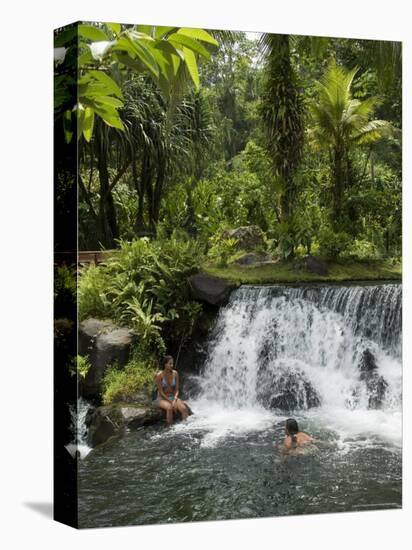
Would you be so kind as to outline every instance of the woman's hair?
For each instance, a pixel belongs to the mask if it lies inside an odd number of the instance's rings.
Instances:
[[[173,360],[173,357],[170,355],[165,355],[162,360],[162,368],[164,368],[167,363],[171,360]]]
[[[290,418],[286,420],[286,429],[292,440],[292,442],[295,446],[297,444],[297,440],[296,435],[299,431],[298,424],[296,420],[292,418]]]

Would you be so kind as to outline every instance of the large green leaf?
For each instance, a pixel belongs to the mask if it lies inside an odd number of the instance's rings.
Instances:
[[[121,24],[119,23],[105,23],[109,30],[110,29],[114,34],[118,35],[121,31]]]
[[[116,108],[117,109],[123,107],[123,101],[120,100],[116,98],[109,96],[98,96],[94,98],[93,99],[100,104],[105,105]]]
[[[83,129],[83,135],[87,142],[90,142],[93,133],[94,121],[94,111],[91,107],[86,107],[85,111]]]
[[[138,58],[144,65],[154,76],[158,77],[159,73],[159,68],[155,58],[151,52],[149,47],[142,41],[132,38],[129,34],[125,34],[117,40],[113,47],[113,50],[127,52],[132,59],[137,56]],[[131,66],[127,59],[122,63]]]
[[[79,55],[78,60],[78,66],[80,67],[84,67],[82,66],[92,64],[94,63],[94,59],[88,44],[84,44],[84,48],[83,52]]]
[[[177,73],[180,63],[180,58],[177,54],[175,49],[172,44],[171,44],[166,41],[162,41],[151,47],[152,53],[156,60],[160,70],[161,74],[159,77],[163,74],[164,79],[169,82],[172,80]]]
[[[158,26],[155,29],[155,38],[157,39],[164,38],[166,34],[170,32],[178,29],[178,27]]]
[[[72,114],[70,109],[69,109],[64,112],[63,117],[63,127],[66,143],[70,143],[71,140],[73,136],[72,118]]]
[[[127,33],[128,38],[129,37],[134,41],[138,40],[139,41],[154,42],[154,40],[149,34],[135,30],[131,30],[127,31]]]
[[[121,63],[127,67],[136,71],[139,73],[144,71],[144,67],[140,60],[137,60],[132,57],[127,53],[123,51],[119,51],[115,53],[115,55],[116,59]]]
[[[77,134],[79,139],[82,134],[83,134],[84,125],[85,113],[85,107],[82,103],[78,102],[75,109],[77,118]]]
[[[92,108],[98,116],[100,116],[108,125],[119,129],[124,131],[124,126],[116,109],[116,108],[106,103],[104,105],[93,99],[85,97],[82,97],[82,102],[87,106]]]
[[[196,88],[197,90],[199,87],[199,76],[197,64],[195,55],[191,49],[183,47],[184,58],[186,66]]]
[[[155,58],[147,46],[137,41],[133,41],[134,46],[136,54],[142,62],[149,70],[154,76],[159,77],[159,68]]]
[[[136,28],[136,30],[147,35],[151,36],[153,27],[149,25],[138,25]]]
[[[82,24],[78,26],[78,31],[80,35],[92,41],[107,41],[108,39],[107,35],[103,30],[92,25]]]
[[[190,49],[205,58],[210,59],[210,54],[206,48],[199,42],[191,38],[179,33],[174,33],[168,37],[168,41],[180,49],[183,46]]]
[[[202,29],[186,28],[180,28],[176,33],[181,34],[196,40],[200,40],[206,42],[215,46],[218,46],[218,42],[206,31]]]
[[[115,81],[108,75],[105,72],[97,70],[89,70],[90,75],[94,77],[94,78],[102,83],[105,87],[108,93],[105,95],[112,94],[121,99],[124,97],[121,90]]]
[[[171,72],[167,71],[168,75],[171,77],[176,75],[178,71],[180,64],[181,60],[181,56],[177,52],[175,47],[167,41],[160,41],[153,46],[152,47],[152,51],[156,58],[158,60],[159,57],[163,58],[163,62],[170,66]],[[159,67],[162,62],[157,61],[159,62]]]

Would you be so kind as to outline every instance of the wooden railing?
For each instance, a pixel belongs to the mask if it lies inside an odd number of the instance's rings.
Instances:
[[[96,265],[100,264],[106,261],[108,257],[114,252],[110,250],[106,250],[104,251],[78,251],[78,264],[81,265],[91,264]]]

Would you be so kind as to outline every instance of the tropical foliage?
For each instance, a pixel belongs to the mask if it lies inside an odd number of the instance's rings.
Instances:
[[[91,366],[91,364],[88,358],[80,355],[76,355],[78,356],[74,357],[69,366],[69,370],[72,376],[76,376],[81,379],[85,378]]]
[[[69,143],[76,132],[79,143],[80,247],[88,249],[117,248],[121,239],[169,237],[176,231],[198,241],[206,254],[225,228],[255,223],[267,234],[271,252],[286,258],[303,250],[327,252],[325,234],[334,242],[345,233],[352,239],[371,242],[381,257],[400,253],[401,221],[400,199],[401,179],[401,49],[399,43],[265,34],[249,40],[245,34],[174,27],[84,23],[55,34],[55,117]]]
[[[126,374],[114,367],[107,376],[105,402],[118,398],[126,386],[136,388],[147,383],[145,366],[152,368],[155,356],[171,347],[180,348],[207,315],[191,296],[188,277],[202,269],[241,281],[253,280],[251,269],[239,267],[239,262],[265,258],[263,281],[270,282],[270,271],[276,265],[284,280],[293,277],[294,256],[309,254],[322,257],[341,278],[343,273],[392,274],[391,266],[399,266],[402,247],[402,142],[402,52],[400,42],[245,33],[212,30],[105,23],[84,23],[67,27],[55,35],[55,145],[61,152],[57,169],[56,207],[62,224],[71,217],[67,204],[78,204],[70,169],[78,157],[79,248],[83,250],[109,250],[105,264],[82,269],[77,282],[73,268],[57,268],[56,296],[71,304],[77,291],[80,317],[108,317],[135,330],[140,347]],[[247,257],[238,239],[227,239],[227,230],[254,225],[264,236]],[[377,269],[380,260],[386,269]]]
[[[216,40],[205,30],[173,27],[154,27],[141,25],[125,26],[115,23],[106,23],[101,25],[87,24],[73,25],[55,37],[55,60],[59,73],[55,79],[55,120],[62,119],[66,140],[70,141],[75,131],[74,116],[76,117],[78,137],[90,142],[93,132],[95,115],[100,117],[106,125],[124,131],[124,126],[118,111],[123,105],[123,94],[119,85],[124,77],[131,71],[138,74],[146,74],[155,81],[164,94],[169,99],[181,85],[182,80],[187,73],[197,89],[199,85],[199,76],[197,57],[210,58],[210,47],[218,46]],[[68,93],[73,86],[77,88],[77,94]]]
[[[165,353],[165,344],[162,334],[167,333],[169,339],[178,338],[190,333],[197,317],[201,311],[200,305],[190,299],[188,277],[199,269],[201,258],[199,247],[192,241],[182,241],[175,239],[151,241],[145,237],[129,243],[122,241],[119,248],[104,266],[86,268],[81,275],[79,283],[79,318],[83,319],[92,316],[103,318],[108,317],[123,325],[129,326],[137,332],[142,346],[150,352]]]
[[[146,356],[142,357],[138,352],[134,352],[128,363],[121,369],[116,363],[106,370],[103,380],[102,402],[105,406],[114,402],[129,401],[136,399],[136,395],[143,390],[150,390],[153,385],[154,376],[156,371],[156,362],[152,357],[151,359]]]

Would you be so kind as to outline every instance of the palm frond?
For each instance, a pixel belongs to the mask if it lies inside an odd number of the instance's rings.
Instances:
[[[392,125],[388,121],[382,120],[373,120],[368,122],[360,128],[357,131],[351,138],[351,143],[364,144],[369,144],[373,143],[382,138],[392,136],[394,130]]]

